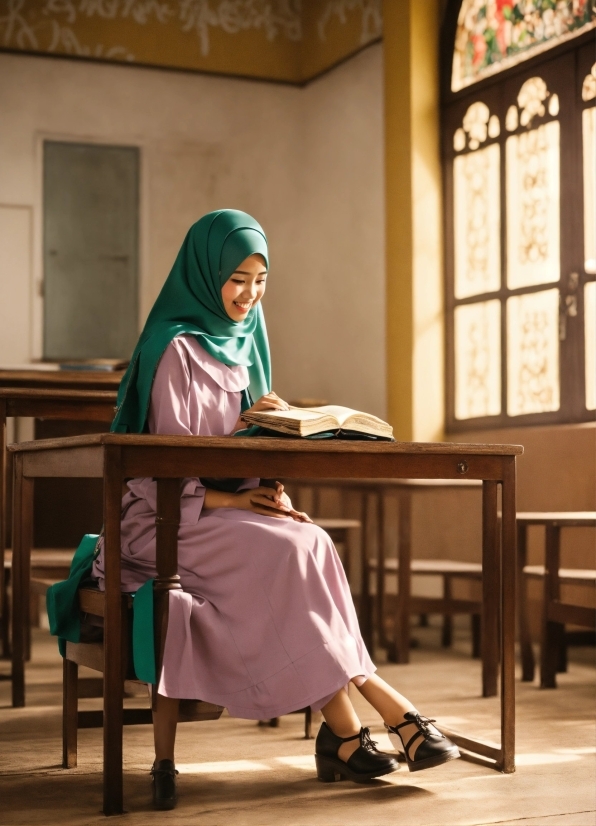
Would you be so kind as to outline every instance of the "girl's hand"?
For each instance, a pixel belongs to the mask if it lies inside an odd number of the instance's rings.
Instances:
[[[277,482],[275,488],[261,486],[235,494],[233,506],[242,509],[277,518],[291,518],[299,522],[311,522],[310,518],[304,513],[299,512],[293,509],[291,501],[285,492],[281,483]]]
[[[271,392],[263,396],[254,403],[253,406],[246,410],[244,413],[268,410],[289,410],[289,406],[288,403],[278,397],[277,394],[272,391]],[[243,414],[241,414],[232,431],[234,433],[239,430],[244,429],[246,426],[243,420]]]
[[[244,412],[255,412],[267,410],[289,410],[289,406],[287,402],[278,397],[275,392],[271,391],[271,392],[263,396],[255,402],[251,408]]]
[[[290,508],[289,516],[295,520],[295,521],[312,523],[312,521],[306,513],[296,511],[293,507],[290,498],[284,491],[284,487],[280,482],[276,482],[276,491],[278,496],[285,505]]]

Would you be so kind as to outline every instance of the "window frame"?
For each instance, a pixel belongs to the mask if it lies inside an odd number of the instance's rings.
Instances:
[[[596,411],[587,409],[584,388],[584,284],[596,279],[595,275],[587,275],[584,269],[583,222],[584,199],[576,196],[577,191],[583,192],[582,111],[587,105],[581,98],[581,79],[577,82],[584,65],[589,64],[583,75],[588,73],[596,55],[594,47],[595,31],[591,30],[455,92],[451,91],[453,49],[461,0],[449,0],[441,32],[441,102],[440,107],[443,196],[445,333],[445,399],[447,432],[454,433],[465,431],[595,421]],[[513,289],[508,288],[506,282],[506,262],[505,144],[508,137],[521,131],[508,132],[505,128],[505,112],[526,79],[533,76],[553,75],[553,64],[565,67],[576,80],[571,110],[564,119],[558,114],[561,132],[560,175],[561,185],[560,234],[561,250],[561,269],[559,281]],[[458,155],[453,148],[453,135],[469,105],[478,100],[488,104],[491,114],[498,114],[501,128],[499,137],[482,142],[482,149],[494,143],[500,144],[500,218],[501,282],[498,290],[458,299],[454,292],[455,239],[454,234],[454,159]],[[506,305],[507,297],[558,288],[562,303],[570,292],[569,276],[572,271],[579,273],[579,285],[576,290],[578,314],[567,326],[568,339],[560,343],[559,365],[561,402],[557,411],[510,416],[507,412]],[[455,307],[495,299],[501,302],[501,412],[497,415],[460,419],[455,418]],[[514,86],[517,91],[512,97],[511,90]]]

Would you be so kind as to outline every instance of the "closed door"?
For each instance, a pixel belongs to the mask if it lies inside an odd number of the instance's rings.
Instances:
[[[130,357],[138,336],[138,243],[139,153],[138,148],[45,141],[44,146],[44,357],[51,360]]]

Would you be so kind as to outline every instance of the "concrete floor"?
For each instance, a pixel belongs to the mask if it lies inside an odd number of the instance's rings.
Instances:
[[[216,722],[184,724],[179,729],[177,755],[180,801],[174,813],[158,813],[151,810],[149,778],[152,739],[150,726],[128,727],[125,732],[125,821],[131,824],[196,824],[200,826],[370,826],[483,826],[487,824],[530,826],[590,826],[596,825],[595,667],[593,650],[577,649],[571,656],[569,672],[559,677],[559,689],[541,692],[535,686],[518,683],[517,773],[507,776],[463,759],[414,775],[404,769],[368,785],[318,783],[314,773],[313,742],[303,740],[301,715],[283,717],[279,729],[257,727],[256,723],[224,717]],[[101,813],[101,730],[80,731],[78,769],[61,770],[61,662],[53,640],[43,631],[36,631],[32,661],[27,671],[28,707],[16,710],[9,707],[10,684],[0,681],[0,823],[6,826],[43,824],[47,826],[88,826],[107,822]],[[446,652],[438,648],[436,628],[415,630],[424,645],[413,651],[409,666],[380,665],[380,674],[416,703],[420,711],[464,732],[494,740],[498,738],[498,701],[479,699],[479,663],[468,658],[466,637],[460,632],[454,649]],[[391,749],[377,716],[354,691],[358,711],[383,748]],[[81,700],[81,708],[96,707],[98,700]],[[8,673],[8,663],[0,661],[0,673]]]

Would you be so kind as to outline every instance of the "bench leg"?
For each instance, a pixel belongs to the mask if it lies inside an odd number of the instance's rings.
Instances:
[[[12,603],[12,706],[16,707],[25,707],[25,663],[27,652],[30,626],[29,619],[30,557],[32,541],[33,499],[33,479],[22,476],[22,456],[18,456],[15,461],[15,476],[13,534]]]
[[[545,558],[545,568],[543,602],[543,617],[540,662],[540,688],[556,688],[556,673],[563,628],[560,623],[553,622],[548,619],[549,608],[550,602],[559,598],[560,532],[560,528],[553,525],[546,525]]]
[[[471,617],[472,650],[472,658],[479,659],[481,655],[481,619],[480,614],[472,614]]]
[[[535,671],[535,662],[529,626],[527,591],[527,580],[523,572],[527,562],[527,526],[519,524],[517,537],[518,545],[517,551],[518,555],[517,575],[518,597],[518,613],[520,648],[522,668],[522,682],[533,682]]]
[[[305,725],[305,729],[304,739],[310,740],[313,737],[312,732],[312,712],[309,706],[305,711],[305,717],[304,721]]]
[[[453,634],[453,624],[451,614],[445,613],[443,616],[442,632],[441,641],[442,647],[451,647]],[[451,577],[444,575],[443,578],[443,600],[447,602],[451,602],[452,596]]]
[[[73,768],[77,766],[78,707],[78,665],[64,658],[63,663],[63,755],[62,764],[63,768]]]
[[[410,631],[411,567],[411,492],[401,490],[398,496],[398,589],[396,605],[394,631],[394,646],[388,650],[388,661],[399,663],[409,663]]]
[[[4,581],[4,591],[2,601],[2,611],[0,617],[1,654],[2,659],[11,659],[10,632],[10,624],[11,606],[8,585],[8,576]]]
[[[561,626],[561,637],[558,651],[557,668],[557,673],[566,673],[568,669],[567,642],[564,626]]]

